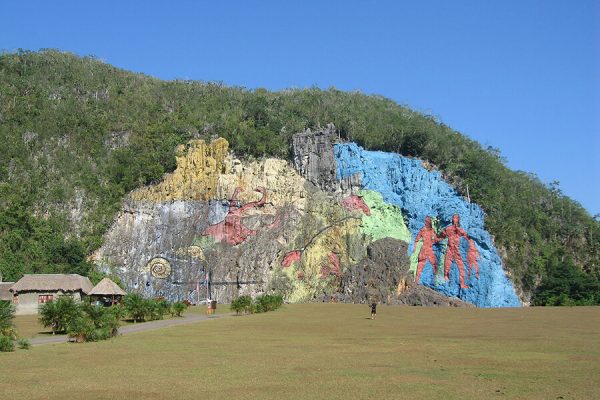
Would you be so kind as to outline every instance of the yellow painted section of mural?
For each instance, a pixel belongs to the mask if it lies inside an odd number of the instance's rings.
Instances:
[[[331,263],[330,256],[332,253],[341,259],[342,264],[347,257],[348,251],[345,239],[347,235],[350,235],[358,232],[360,221],[352,219],[344,220],[340,225],[334,226],[324,232],[320,235],[302,252],[302,256],[299,262],[284,270],[293,284],[293,290],[288,299],[293,302],[298,302],[310,300],[319,295],[329,286],[329,281],[336,278],[333,272],[327,277],[323,276],[322,268],[331,269]]]
[[[254,191],[259,187],[265,187],[267,195],[267,202],[277,208],[287,204],[292,204],[299,210],[305,210],[307,194],[305,188],[306,180],[302,177],[284,160],[270,158],[258,161],[245,162],[227,157],[223,173],[219,177],[216,198],[223,199],[229,199],[237,187],[241,187],[243,191],[239,193],[238,199],[243,203],[254,201],[260,198],[260,194]]]
[[[228,142],[222,137],[207,144],[202,140],[194,140],[185,145],[178,146],[176,150],[177,167],[173,173],[166,175],[162,182],[158,184],[141,188],[131,194],[132,200],[159,202],[174,200],[206,200],[214,198],[217,192],[219,173],[223,171],[225,160],[228,154]]]
[[[267,201],[275,207],[293,203],[300,211],[304,209],[306,202],[305,180],[284,160],[270,158],[258,161],[244,162],[233,158],[228,152],[228,142],[221,137],[208,144],[201,140],[194,140],[185,145],[178,146],[176,153],[177,166],[174,172],[168,175],[158,184],[141,188],[131,193],[131,199],[139,201],[164,202],[174,200],[196,200],[229,199],[237,187],[243,188],[238,197],[242,203],[259,200],[260,195],[254,191],[258,187],[264,187],[267,192]]]
[[[207,144],[201,140],[190,141],[187,145],[178,146],[176,153],[177,167],[173,173],[166,175],[161,183],[136,190],[131,196],[135,201],[165,202],[175,200],[230,200],[238,187],[237,199],[242,204],[258,201],[263,194],[256,191],[257,188],[265,188],[266,200],[264,207],[247,210],[246,216],[254,214],[275,214],[282,206],[291,205],[301,213],[293,250],[301,250],[301,259],[282,270],[289,280],[293,289],[287,300],[294,302],[310,300],[324,293],[341,274],[343,267],[355,262],[349,247],[365,249],[366,241],[373,239],[364,233],[363,214],[349,212],[337,203],[326,193],[306,184],[306,180],[284,160],[270,158],[262,160],[243,161],[233,158],[228,152],[228,142],[221,138]],[[196,257],[201,260],[205,258],[201,236],[196,239],[191,247],[176,249],[176,254]],[[337,266],[333,265],[332,256],[337,260]],[[156,261],[156,268],[164,266]],[[369,221],[377,219],[372,217]]]
[[[283,269],[292,284],[292,290],[288,297],[290,302],[300,302],[310,300],[323,294],[337,277],[336,272],[341,274],[344,265],[348,264],[350,251],[347,238],[354,235],[360,235],[361,218],[351,216],[341,207],[337,204],[326,201],[322,192],[313,192],[309,198],[307,214],[303,222],[303,226],[299,228],[299,236],[296,241],[297,248],[293,250],[301,250],[300,260]],[[339,271],[335,271],[331,258],[333,253],[340,263]],[[330,273],[324,274],[324,270]]]

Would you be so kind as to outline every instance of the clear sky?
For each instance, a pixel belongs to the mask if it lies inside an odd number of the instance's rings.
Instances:
[[[536,173],[545,184],[557,180],[563,192],[583,205],[593,215],[600,211],[600,1],[503,0],[499,1],[324,1],[47,1],[5,0],[0,3],[0,50],[55,48],[83,55],[94,55],[111,65],[165,79],[190,79],[212,81],[251,88],[328,87],[383,95],[409,107],[436,116],[439,120],[485,145],[499,148],[510,168]]]

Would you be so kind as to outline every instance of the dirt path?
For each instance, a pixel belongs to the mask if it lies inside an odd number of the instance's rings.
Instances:
[[[203,314],[188,314],[181,318],[175,318],[164,320],[159,320],[129,325],[119,328],[119,335],[161,329],[167,327],[181,325],[198,322],[206,320],[230,317],[232,314],[217,314],[208,316]],[[55,343],[63,343],[68,341],[67,335],[55,335],[57,336],[40,337],[29,339],[30,343],[34,346]]]

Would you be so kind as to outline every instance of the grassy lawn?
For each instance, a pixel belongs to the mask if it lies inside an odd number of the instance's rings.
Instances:
[[[13,322],[20,336],[24,338],[31,338],[43,336],[51,335],[52,332],[50,328],[44,328],[38,321],[38,314],[34,315],[19,315],[14,318]]]
[[[286,306],[277,312],[220,319],[123,336],[109,341],[84,344],[54,344],[0,354],[3,370],[0,391],[18,399],[72,398],[101,399],[143,398],[148,399],[297,399],[422,399],[591,399],[600,398],[600,308],[444,309],[400,307],[379,307],[377,320],[370,320],[367,305],[307,304]]]

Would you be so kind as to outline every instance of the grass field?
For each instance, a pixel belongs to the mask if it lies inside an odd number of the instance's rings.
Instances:
[[[129,335],[99,343],[47,345],[0,355],[2,370],[0,398],[31,399],[201,399],[449,399],[600,399],[600,308],[587,307],[573,308],[474,309],[380,307],[376,321],[369,320],[369,308],[365,305],[323,304],[288,305],[276,312],[215,320]]]

